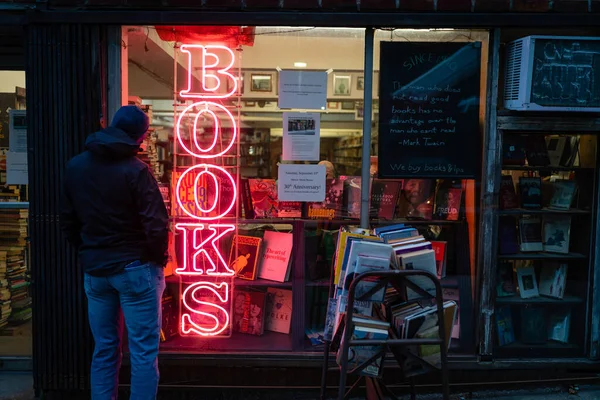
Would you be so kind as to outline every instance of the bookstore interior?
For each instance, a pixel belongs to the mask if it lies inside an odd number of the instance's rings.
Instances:
[[[438,278],[443,289],[445,344],[451,356],[477,354],[476,332],[479,323],[477,250],[479,233],[483,132],[486,121],[489,31],[384,29],[375,31],[371,79],[365,75],[365,29],[278,27],[141,26],[124,28],[122,85],[123,103],[139,105],[152,122],[139,154],[155,175],[172,219],[160,352],[320,354],[328,343],[335,349],[346,326],[353,326],[352,338],[432,338],[439,334],[436,307],[409,288],[367,280],[358,285],[352,325],[344,323],[350,285],[354,277],[366,271],[423,270]],[[503,142],[502,165],[499,169],[497,253],[493,292],[494,313],[494,357],[587,357],[589,348],[597,176],[595,137],[570,129],[544,132],[517,126],[498,130]],[[15,348],[8,340],[29,335],[31,311],[26,261],[27,209],[0,206],[0,357]],[[598,44],[561,38],[523,45],[535,55],[533,95],[539,104],[558,107],[570,100],[598,106],[598,88],[590,89],[590,75],[576,74],[578,93],[568,92],[557,80],[570,74],[572,62],[592,66]],[[26,202],[25,186],[4,184],[1,201]],[[506,97],[497,102],[502,105],[518,102],[521,94],[507,75],[501,77]],[[411,350],[432,365],[440,364],[440,350],[426,345]],[[364,346],[348,362],[356,367],[374,357],[373,348]],[[381,374],[381,359],[375,359],[361,372],[372,377]],[[14,144],[4,141],[1,165],[6,170]],[[414,276],[410,281],[432,295],[436,287]],[[515,58],[503,54],[501,71],[515,67]],[[12,89],[16,110],[23,89]],[[363,164],[363,140],[370,160]],[[18,126],[2,119],[2,126]]]

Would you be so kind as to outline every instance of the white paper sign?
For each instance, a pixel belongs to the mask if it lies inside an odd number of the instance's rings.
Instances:
[[[279,75],[279,108],[284,109],[318,109],[325,110],[327,99],[327,72],[311,71],[282,70]]]
[[[28,185],[28,172],[27,153],[18,152],[13,152],[9,151],[6,156],[7,172],[6,179],[6,183],[10,185]]]
[[[324,165],[281,164],[278,169],[278,199],[282,201],[321,202],[325,200],[326,178],[326,170]]]
[[[285,161],[319,161],[320,153],[320,113],[283,113],[283,150],[282,159]]]
[[[27,153],[27,135],[26,114],[26,110],[10,110],[9,115],[9,150],[16,153],[18,152],[23,153]]]

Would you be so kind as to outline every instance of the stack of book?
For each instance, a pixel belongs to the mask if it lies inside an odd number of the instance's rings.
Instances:
[[[6,251],[0,251],[0,330],[5,327],[8,323],[8,319],[12,310],[11,307],[10,292],[7,277],[7,255]]]
[[[5,269],[6,285],[8,286],[10,302],[11,313],[9,317],[9,323],[13,325],[18,325],[30,320],[32,315],[31,304],[31,298],[29,292],[29,287],[30,281],[27,269],[25,256],[26,244],[28,210],[22,209],[2,209],[0,212],[0,251],[6,254]],[[4,286],[0,282],[0,287]]]
[[[432,242],[428,241],[413,227],[401,224],[376,229],[372,231],[353,227],[341,227],[334,262],[334,276],[335,294],[329,301],[324,337],[336,348],[346,328],[353,331],[348,335],[353,339],[367,338],[384,340],[388,338],[437,338],[440,324],[437,318],[437,306],[421,305],[422,296],[409,288],[397,285],[385,286],[373,292],[379,279],[365,279],[356,286],[352,322],[346,322],[349,288],[356,276],[368,272],[383,272],[392,269],[417,270],[427,271],[435,276],[438,272],[438,264]],[[349,370],[374,356],[381,353],[375,360],[359,373],[368,376],[379,376],[383,357],[383,346],[352,346],[349,352]],[[434,366],[440,366],[440,347],[431,345],[408,348],[415,355]],[[445,301],[444,307],[445,346],[449,346],[452,328],[456,320],[458,308],[456,301]],[[408,278],[411,282],[435,297],[435,287],[430,279],[421,276]],[[413,364],[407,361],[410,370],[417,371]],[[337,361],[341,364],[341,355],[338,349]]]

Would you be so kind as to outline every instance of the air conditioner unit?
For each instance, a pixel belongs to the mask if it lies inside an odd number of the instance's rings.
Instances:
[[[504,89],[504,107],[509,110],[534,111],[557,111],[600,112],[600,37],[550,36],[529,36],[512,42],[507,45]]]

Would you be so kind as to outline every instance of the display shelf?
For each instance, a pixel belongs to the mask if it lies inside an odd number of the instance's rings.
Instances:
[[[329,285],[329,278],[325,279],[327,280],[306,281],[306,286],[311,287],[328,287]]]
[[[245,287],[269,287],[288,288],[292,288],[292,282],[279,282],[262,279],[250,280],[238,279],[234,279],[234,286]]]
[[[513,215],[549,215],[553,214],[562,215],[591,215],[591,210],[574,209],[566,210],[558,210],[546,208],[538,209],[530,209],[518,208],[516,209],[503,209],[498,211],[498,216]]]
[[[498,255],[498,260],[580,260],[588,258],[584,254],[570,252],[565,254],[557,253],[553,253],[533,252],[531,253],[526,253],[504,254]]]
[[[520,350],[525,349],[578,349],[581,347],[572,343],[564,343],[552,341],[548,341],[548,342],[536,344],[529,344],[520,342],[516,342],[506,345],[498,347],[498,350],[505,349],[503,350],[516,349]]]
[[[161,353],[170,351],[179,352],[208,353],[215,352],[236,352],[240,351],[249,352],[261,352],[292,351],[292,338],[291,334],[284,334],[275,332],[265,331],[264,335],[258,336],[245,334],[235,333],[229,338],[212,338],[206,339],[198,337],[176,337],[168,340],[160,344],[160,349]]]
[[[546,297],[521,298],[517,296],[507,297],[497,297],[496,302],[497,305],[549,305],[555,306],[566,305],[580,304],[584,302],[583,298],[575,296],[566,295],[563,299],[558,299]]]

